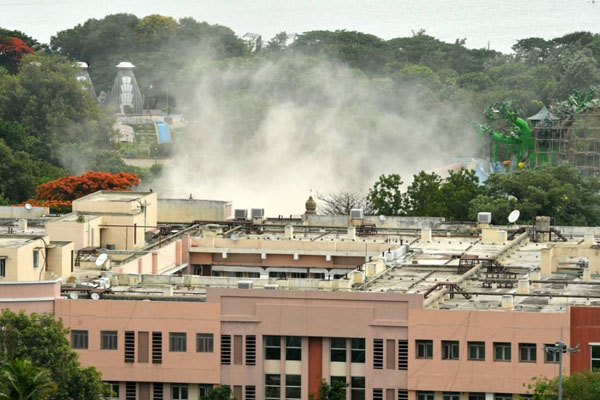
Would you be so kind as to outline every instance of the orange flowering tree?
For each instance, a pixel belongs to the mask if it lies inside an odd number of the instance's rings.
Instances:
[[[52,212],[56,212],[63,213],[71,211],[72,201],[76,199],[100,190],[119,191],[130,191],[133,186],[139,185],[139,177],[135,174],[122,172],[116,173],[112,173],[96,171],[89,171],[79,176],[67,176],[39,185],[36,190],[36,198],[25,201],[35,206],[49,207]]]
[[[0,34],[0,66],[4,66],[11,73],[17,73],[18,65],[21,61],[24,55],[33,53],[34,50],[21,39],[15,37],[1,36]]]

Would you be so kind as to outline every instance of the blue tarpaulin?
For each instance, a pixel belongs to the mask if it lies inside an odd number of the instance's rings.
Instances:
[[[171,139],[170,128],[168,124],[166,122],[162,121],[157,121],[156,124],[157,129],[158,143],[161,144],[167,143],[171,143]]]

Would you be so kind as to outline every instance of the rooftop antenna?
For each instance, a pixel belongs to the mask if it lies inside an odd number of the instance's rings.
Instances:
[[[513,224],[519,219],[520,215],[520,211],[518,209],[514,209],[509,215],[508,218],[508,222],[512,224]]]

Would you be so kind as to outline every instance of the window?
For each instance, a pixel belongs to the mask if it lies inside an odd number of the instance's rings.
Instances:
[[[511,343],[495,342],[494,345],[494,361],[511,361]]]
[[[475,392],[473,393],[469,393],[468,400],[485,400],[485,393],[479,393]]]
[[[265,360],[281,360],[281,341],[280,336],[265,336]]]
[[[221,364],[224,365],[230,365],[231,363],[231,335],[221,335]]]
[[[188,400],[188,384],[171,384],[171,392],[172,394],[171,399],[174,400]]]
[[[537,353],[536,344],[526,343],[519,343],[519,362],[530,362],[535,363],[537,360]]]
[[[398,370],[407,370],[408,368],[408,340],[402,339],[398,341]]]
[[[416,343],[416,350],[417,358],[422,359],[432,359],[433,355],[433,341],[431,340],[417,340]]]
[[[443,392],[443,400],[459,400],[460,396],[460,393],[458,392]]]
[[[281,377],[280,375],[266,374],[265,377],[265,400],[280,400]]]
[[[212,389],[212,385],[206,384],[199,384],[198,387],[198,392],[199,400],[203,400],[208,394]]]
[[[135,331],[124,331],[124,361],[133,363],[135,360]]]
[[[154,382],[153,385],[153,400],[163,400],[164,396],[164,390],[163,383],[159,382]]]
[[[346,362],[346,338],[331,338],[330,353],[330,361],[335,362]]]
[[[104,382],[110,386],[111,394],[110,398],[119,398],[119,382]]]
[[[162,362],[162,332],[152,332],[152,363],[161,364]]]
[[[346,377],[344,376],[331,376],[330,381],[332,386],[334,382],[341,382],[345,384],[346,382]]]
[[[174,352],[187,352],[187,334],[184,332],[169,332],[169,351]]]
[[[0,277],[6,277],[6,259],[4,258],[0,258]]]
[[[544,344],[545,354],[545,362],[548,363],[558,363],[559,361],[559,356],[558,352],[556,352],[548,350],[548,348],[554,348],[555,344]]]
[[[442,341],[442,359],[447,360],[458,360],[459,358],[459,342],[457,341]]]
[[[468,342],[468,358],[469,360],[480,361],[484,361],[485,359],[485,342]]]
[[[118,345],[118,335],[117,331],[101,331],[101,349],[104,350],[116,350]]]
[[[33,250],[33,268],[36,269],[39,267],[39,251],[37,250]]]
[[[600,367],[600,345],[590,345],[591,349],[590,348],[591,360],[591,370],[599,369]],[[556,354],[557,358],[559,357],[558,351]]]
[[[74,349],[88,349],[88,331],[86,330],[72,330],[71,333],[71,347]]]
[[[245,340],[245,355],[246,365],[256,365],[256,336],[254,335],[246,335]]]
[[[246,386],[245,387],[245,400],[255,400],[256,398],[256,389],[254,385],[248,385]]]
[[[351,391],[351,400],[365,400],[365,377],[351,377],[351,383],[350,387]]]
[[[430,392],[418,391],[417,394],[417,400],[434,400],[434,392]]]
[[[494,400],[512,400],[512,394],[494,394]]]
[[[301,337],[297,336],[287,336],[286,339],[286,360],[299,361],[301,360],[302,351],[301,344]],[[286,386],[287,388],[287,383]],[[287,398],[287,393],[286,396]]]
[[[199,352],[208,352],[212,353],[213,351],[213,345],[214,341],[213,334],[211,334],[197,333],[196,338],[196,351]]]
[[[285,378],[286,379],[285,384],[285,399],[290,400],[301,399],[301,375],[286,375]]]
[[[351,338],[351,363],[365,363],[365,338]]]
[[[378,338],[374,338],[373,341],[373,369],[383,369],[383,339]]]

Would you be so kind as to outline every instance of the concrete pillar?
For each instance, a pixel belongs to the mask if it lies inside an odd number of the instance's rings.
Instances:
[[[582,279],[583,281],[588,282],[591,280],[591,270],[588,268],[583,268],[583,274]]]
[[[173,285],[169,285],[165,287],[165,290],[164,295],[167,296],[173,296],[173,289],[174,291]]]
[[[190,240],[190,236],[186,234],[182,236],[182,263],[189,263],[189,258]]]
[[[432,241],[432,230],[429,228],[424,228],[422,229],[421,230],[421,241],[430,242]]]
[[[27,231],[28,226],[27,219],[18,219],[18,229],[21,231]]]
[[[517,292],[521,294],[529,294],[529,288],[530,290],[529,284],[529,280],[527,277],[518,280],[518,290]]]
[[[284,235],[285,239],[292,239],[294,234],[294,229],[292,225],[286,225],[284,229]]]
[[[532,280],[540,280],[541,278],[539,269],[535,271],[531,271],[529,274],[529,279]],[[533,288],[537,288],[541,286],[541,284],[539,283],[532,283]]]
[[[513,296],[511,295],[503,295],[502,298],[501,304],[501,308],[504,310],[512,310],[513,308]]]
[[[540,253],[540,271],[541,277],[544,277],[551,276],[552,272],[552,249],[542,249]]]
[[[595,239],[593,233],[586,233],[584,237],[584,239],[583,244],[586,245],[590,245],[590,246],[595,244]]]
[[[143,265],[141,256],[138,260],[138,274],[143,274]]]
[[[152,274],[157,275],[158,273],[158,254],[157,252],[153,252],[152,255]]]
[[[356,240],[356,227],[354,226],[348,226],[347,236],[349,240]]]
[[[181,241],[177,241],[175,247],[175,262],[176,266],[178,266],[182,264],[182,245]]]

